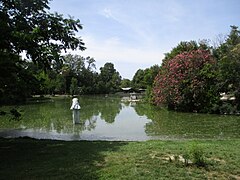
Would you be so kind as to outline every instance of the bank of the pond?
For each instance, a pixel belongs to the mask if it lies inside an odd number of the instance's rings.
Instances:
[[[98,141],[68,141],[36,140],[27,138],[9,139],[0,138],[0,175],[1,179],[152,179],[240,179],[240,139],[234,140],[222,140],[186,141],[157,141],[135,142],[120,142]],[[203,161],[199,165],[196,160]],[[188,159],[188,162],[182,160],[182,158]]]

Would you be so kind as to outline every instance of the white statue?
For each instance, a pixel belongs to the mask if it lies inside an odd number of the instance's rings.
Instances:
[[[72,100],[72,104],[70,109],[74,111],[71,112],[73,112],[72,117],[73,115],[73,124],[81,123],[80,122],[80,110],[81,108],[79,103],[78,98],[73,98]]]

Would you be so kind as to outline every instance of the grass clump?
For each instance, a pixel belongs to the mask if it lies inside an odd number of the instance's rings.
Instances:
[[[192,156],[193,164],[197,165],[199,167],[206,167],[207,165],[206,159],[205,157],[204,150],[203,146],[202,146],[195,144],[193,145],[192,146],[190,151],[191,153],[190,157],[191,156]]]

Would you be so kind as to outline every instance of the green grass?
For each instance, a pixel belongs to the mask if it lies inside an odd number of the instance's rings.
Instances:
[[[219,140],[189,141],[157,141],[135,142],[119,142],[97,141],[75,141],[67,142],[63,141],[41,140],[36,140],[27,138],[9,139],[4,139],[0,138],[0,179],[135,179],[213,179],[240,179],[240,140]],[[204,158],[205,166],[198,166],[192,162],[187,165],[178,160],[170,160],[170,156],[176,156],[187,154],[190,159],[194,157],[190,154],[193,146],[201,149],[201,154]]]

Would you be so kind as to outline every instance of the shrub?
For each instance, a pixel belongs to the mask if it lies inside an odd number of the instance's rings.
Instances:
[[[191,150],[191,154],[193,159],[193,163],[196,165],[200,167],[205,167],[207,164],[204,156],[204,152],[203,147],[202,147],[198,145],[194,145]]]
[[[211,55],[209,51],[200,49],[189,52],[185,52],[178,55],[164,63],[161,67],[160,71],[155,80],[153,91],[154,95],[154,100],[155,104],[159,105],[163,104],[167,105],[169,109],[173,109],[183,111],[191,111],[204,112],[211,108],[216,102],[219,98],[218,97],[217,90],[215,85],[216,81],[216,73],[215,69],[216,61]]]

